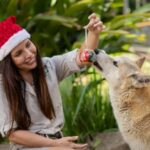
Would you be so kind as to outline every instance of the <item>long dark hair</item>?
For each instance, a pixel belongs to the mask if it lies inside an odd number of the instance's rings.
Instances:
[[[26,130],[28,129],[31,123],[31,119],[29,114],[27,108],[25,100],[26,99],[25,94],[26,85],[24,80],[17,68],[13,62],[11,57],[10,54],[1,62],[1,70],[3,82],[4,89],[12,115],[12,126],[15,120],[17,124],[17,129],[21,129]],[[34,80],[35,90],[40,109],[47,118],[51,119],[56,116],[55,115],[54,108],[51,99],[50,94],[48,90],[48,86],[47,85],[44,71],[44,67],[40,56],[38,50],[37,51],[37,59],[36,57],[37,62],[37,66],[36,68],[32,70],[33,78]],[[12,128],[11,126],[10,133],[12,130]]]

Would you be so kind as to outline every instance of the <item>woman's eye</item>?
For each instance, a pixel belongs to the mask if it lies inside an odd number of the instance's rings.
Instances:
[[[117,61],[113,61],[113,63],[117,68],[118,66],[118,62]]]
[[[21,53],[23,52],[20,51],[16,52],[15,56],[17,57],[17,56],[21,55]]]

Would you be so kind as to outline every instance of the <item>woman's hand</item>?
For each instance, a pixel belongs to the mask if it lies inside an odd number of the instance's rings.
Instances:
[[[83,27],[89,31],[95,33],[93,34],[98,34],[105,29],[105,26],[104,26],[102,21],[101,21],[99,17],[97,17],[95,13],[93,13],[87,18],[89,19],[89,23],[85,26]]]
[[[69,137],[63,137],[60,139],[56,139],[55,142],[55,146],[64,147],[75,149],[80,150],[87,150],[88,146],[88,144],[78,144],[74,142],[78,140],[78,136],[71,136]]]
[[[100,32],[102,32],[103,31],[105,27],[101,21],[100,22],[99,16],[98,18],[94,12],[93,14],[92,14],[88,17],[89,21],[89,22],[85,27],[84,25],[85,30],[89,31],[87,32],[89,33],[85,34],[85,40],[81,46],[78,52],[77,51],[76,61],[79,66],[89,65],[92,64],[93,60],[94,60],[93,53],[89,51],[93,51],[96,47],[97,48],[99,41],[99,36]]]

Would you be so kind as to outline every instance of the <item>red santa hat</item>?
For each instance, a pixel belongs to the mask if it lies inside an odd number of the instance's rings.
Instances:
[[[12,49],[16,47],[19,43],[28,38],[30,38],[30,34],[24,29],[20,26],[15,23],[16,22],[16,18],[15,16],[11,16],[5,20],[1,22],[0,23],[0,61],[1,61],[10,53]]]

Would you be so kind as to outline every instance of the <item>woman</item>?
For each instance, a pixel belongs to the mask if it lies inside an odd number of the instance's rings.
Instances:
[[[86,44],[84,42],[79,50],[75,50],[59,56],[55,56],[51,58],[41,58],[37,49],[33,42],[30,39],[30,34],[24,29],[14,22],[16,17],[12,16],[0,23],[0,59],[1,63],[0,86],[0,133],[4,136],[8,137],[9,141],[13,144],[11,144],[13,150],[33,150],[31,149],[40,150],[83,150],[87,149],[87,144],[78,144],[74,142],[79,138],[77,136],[65,137],[62,136],[61,132],[64,122],[64,118],[61,99],[58,83],[66,77],[70,75],[75,72],[80,71],[87,62],[83,50],[88,47],[89,49],[93,49],[97,47],[99,34],[103,29],[103,25],[101,21],[97,18],[95,14],[89,15],[89,22],[87,26],[88,34]]]

